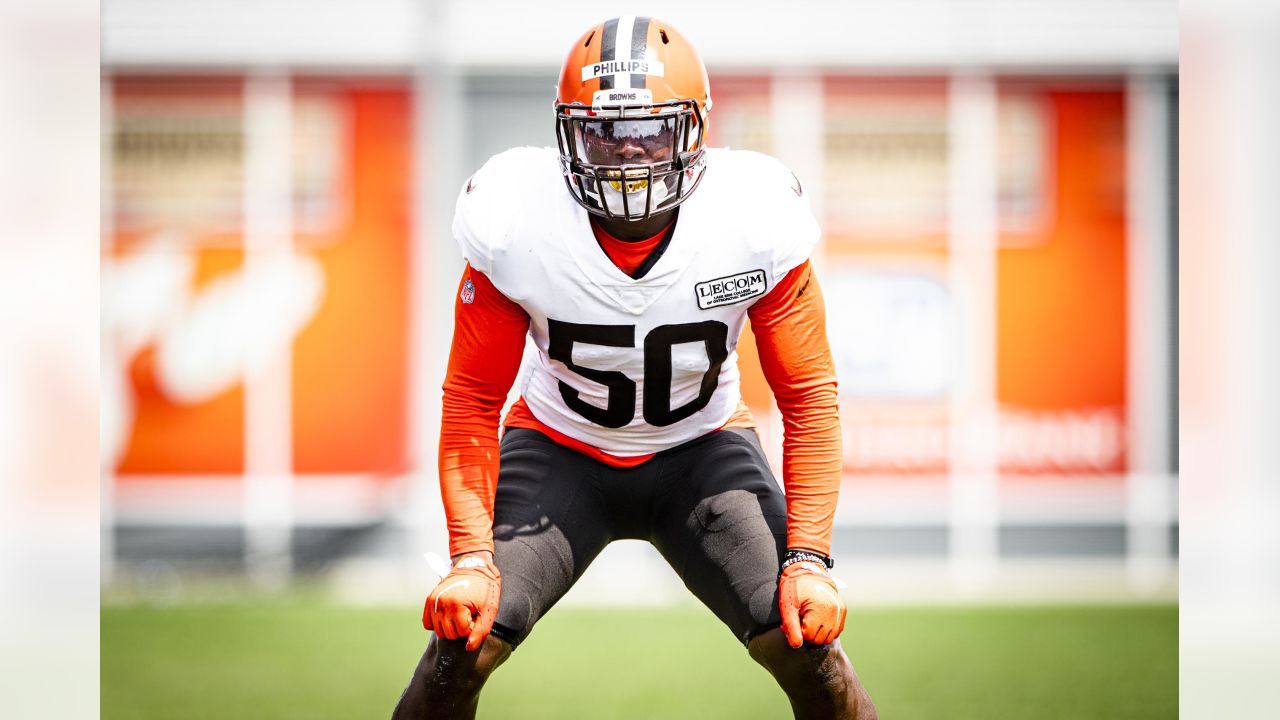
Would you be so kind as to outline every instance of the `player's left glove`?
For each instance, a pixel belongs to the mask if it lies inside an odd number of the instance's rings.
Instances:
[[[498,611],[501,585],[501,575],[491,560],[480,554],[470,554],[460,558],[450,571],[429,594],[423,611],[423,625],[446,639],[453,640],[466,637],[466,649],[473,652],[480,646],[491,630]]]
[[[843,630],[847,609],[834,580],[827,571],[827,559],[815,553],[791,550],[787,553],[779,580],[779,601],[784,635],[792,648],[799,648],[805,642],[818,645],[825,645],[835,640]]]

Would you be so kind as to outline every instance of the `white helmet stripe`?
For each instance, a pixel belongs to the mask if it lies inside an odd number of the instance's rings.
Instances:
[[[616,32],[614,45],[616,58],[620,60],[631,60],[632,46],[632,37],[636,16],[632,15],[618,17],[616,28]],[[615,89],[632,89],[631,74],[617,74],[615,78]]]

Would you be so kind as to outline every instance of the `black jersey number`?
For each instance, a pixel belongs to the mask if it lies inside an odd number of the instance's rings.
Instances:
[[[644,379],[646,390],[642,415],[648,424],[660,427],[668,426],[687,418],[707,406],[716,389],[721,368],[728,356],[727,327],[723,322],[709,320],[701,322],[659,326],[648,333],[644,340]],[[619,428],[629,423],[635,414],[636,383],[622,372],[594,369],[575,364],[572,360],[573,345],[578,343],[615,347],[634,347],[635,326],[579,324],[549,319],[549,357],[559,361],[576,374],[605,386],[609,391],[606,408],[600,408],[581,399],[577,390],[561,381],[558,388],[567,406],[588,420],[604,427]],[[673,372],[672,352],[675,344],[703,342],[708,359],[708,367],[703,376],[697,397],[682,406],[671,408],[671,387]]]

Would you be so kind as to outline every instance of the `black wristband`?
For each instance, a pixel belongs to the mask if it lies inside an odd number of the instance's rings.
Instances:
[[[812,551],[804,549],[788,549],[783,556],[781,567],[785,569],[789,565],[799,562],[810,561],[819,563],[828,569],[834,568],[834,559],[828,556]]]

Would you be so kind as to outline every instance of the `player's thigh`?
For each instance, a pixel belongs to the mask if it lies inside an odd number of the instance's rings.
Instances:
[[[717,433],[671,458],[663,474],[666,500],[660,508],[654,543],[693,593],[709,607],[744,644],[759,633],[781,624],[777,604],[777,574],[786,539],[786,508],[784,496],[767,463],[753,430],[728,429]]]
[[[506,430],[500,446],[500,468],[494,507],[495,562],[502,575],[502,587],[494,634],[516,647],[527,637],[533,626],[568,590],[608,541],[607,515],[599,495],[594,462],[533,430],[513,428]]]

